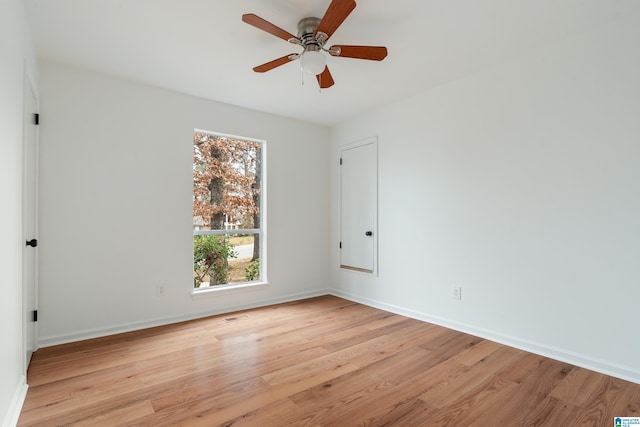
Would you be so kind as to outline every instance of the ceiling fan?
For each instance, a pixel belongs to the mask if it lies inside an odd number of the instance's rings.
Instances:
[[[326,64],[326,58],[322,51],[327,52],[332,56],[381,61],[387,56],[387,47],[377,46],[334,45],[327,50],[324,46],[327,41],[355,8],[357,3],[353,0],[333,0],[322,18],[310,17],[304,18],[298,22],[298,35],[295,36],[260,17],[254,14],[244,14],[241,19],[246,23],[291,43],[302,47],[303,51],[299,53],[293,53],[252,68],[255,72],[262,73],[270,70],[300,58],[303,71],[315,75],[321,89],[328,88],[334,85],[334,80]]]

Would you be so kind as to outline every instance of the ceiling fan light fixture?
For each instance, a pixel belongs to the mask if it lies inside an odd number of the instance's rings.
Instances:
[[[303,71],[310,74],[315,75],[321,74],[324,70],[326,65],[326,59],[324,55],[318,50],[307,50],[302,53],[301,60],[301,66]]]

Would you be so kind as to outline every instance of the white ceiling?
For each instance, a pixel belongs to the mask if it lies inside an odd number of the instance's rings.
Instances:
[[[327,44],[386,45],[390,55],[382,62],[329,57],[328,64],[336,83],[333,87],[320,92],[314,78],[306,78],[303,87],[298,62],[290,63],[263,74],[253,73],[252,67],[293,52],[299,52],[300,48],[242,22],[241,15],[254,13],[295,35],[298,19],[309,16],[322,17],[331,0],[24,0],[39,57],[94,70],[201,97],[325,125],[335,124],[367,110],[496,65],[533,49],[550,44],[623,14],[640,9],[640,1],[633,0],[359,0],[355,9]]]

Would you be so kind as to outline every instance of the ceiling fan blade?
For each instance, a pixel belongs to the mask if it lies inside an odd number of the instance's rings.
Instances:
[[[334,85],[334,81],[332,76],[327,66],[326,68],[326,65],[324,71],[320,74],[316,76],[320,88],[325,89],[330,87]]]
[[[328,40],[336,30],[344,21],[347,17],[356,7],[356,2],[353,0],[332,0],[332,1],[320,22],[316,31],[316,37],[319,37],[323,41]],[[320,36],[321,32],[325,36]]]
[[[299,58],[299,54],[290,54],[255,67],[252,69],[256,72],[261,73],[268,71],[292,61]]]
[[[338,45],[334,45],[329,49],[329,53],[334,56],[381,61],[387,56],[387,48],[380,46],[360,46]]]
[[[291,39],[297,39],[297,37],[273,24],[254,14],[244,14],[242,17],[242,21],[257,28],[276,36],[288,42]]]

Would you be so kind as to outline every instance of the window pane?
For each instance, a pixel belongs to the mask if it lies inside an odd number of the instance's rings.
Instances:
[[[261,152],[260,143],[200,133],[196,133],[194,139],[194,167],[193,223],[194,229],[207,230],[260,229]]]
[[[194,288],[206,288],[219,285],[238,283],[243,283],[260,280],[259,234],[247,234],[245,235],[194,235]]]
[[[240,283],[260,280],[260,269],[258,234],[251,234],[249,235],[239,235],[231,237],[231,241],[234,245],[235,257],[229,259],[229,283]]]

